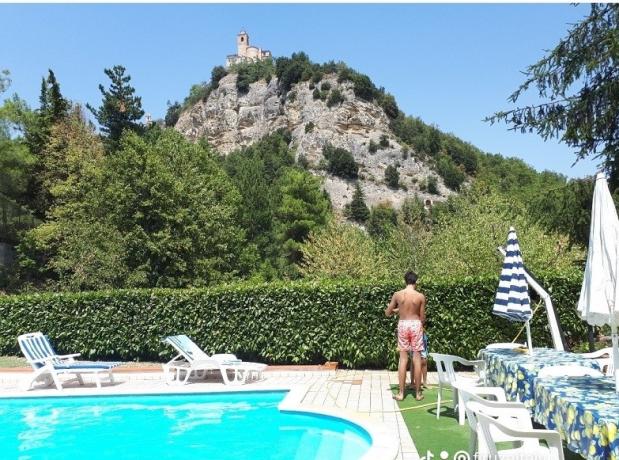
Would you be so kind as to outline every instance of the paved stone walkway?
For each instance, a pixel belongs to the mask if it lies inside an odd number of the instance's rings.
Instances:
[[[301,387],[307,390],[302,400],[302,405],[344,409],[358,412],[383,422],[392,433],[397,433],[400,445],[397,460],[418,460],[419,456],[396,403],[392,398],[391,385],[397,385],[397,373],[388,371],[360,370],[315,371],[286,371],[276,370],[265,372],[265,379],[260,382],[251,383],[242,387],[244,389],[257,389],[281,386],[290,388]],[[104,383],[100,393],[105,394],[135,391],[153,391],[163,386],[161,373],[115,373],[117,384],[108,386]],[[11,392],[20,391],[28,373],[0,373],[0,394]],[[206,391],[224,386],[214,378],[202,383],[195,383],[188,385],[195,391]],[[88,376],[84,376],[87,383],[83,388],[74,383],[66,384],[65,394],[78,394],[84,391],[92,391],[93,385],[88,384]],[[55,388],[30,391],[26,394],[57,394]],[[428,384],[436,383],[436,375],[431,372],[428,376]]]

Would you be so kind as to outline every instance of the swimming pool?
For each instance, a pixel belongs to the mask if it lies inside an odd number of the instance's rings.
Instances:
[[[0,443],[3,459],[64,459],[68,458],[109,459],[194,459],[310,460],[327,459],[358,460],[370,449],[371,439],[368,433],[357,425],[338,418],[299,412],[279,411],[278,406],[286,395],[286,391],[224,393],[112,396],[22,398],[0,399]]]

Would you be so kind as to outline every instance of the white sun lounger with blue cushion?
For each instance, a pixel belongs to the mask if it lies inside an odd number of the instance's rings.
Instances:
[[[111,383],[114,383],[112,369],[120,364],[116,362],[91,362],[74,360],[81,354],[58,355],[53,348],[48,338],[40,332],[19,335],[18,342],[20,347],[27,360],[34,370],[34,374],[28,386],[28,390],[32,389],[34,383],[39,379],[43,380],[49,385],[54,384],[58,390],[62,390],[62,384],[59,378],[60,374],[74,374],[82,386],[83,384],[82,374],[94,374],[97,388],[101,388],[100,373],[107,373]]]
[[[166,383],[179,383],[186,384],[192,374],[205,373],[209,371],[219,371],[225,384],[244,384],[249,379],[261,379],[263,370],[267,367],[265,364],[240,361],[234,354],[220,354],[208,355],[186,335],[167,336],[162,342],[168,343],[177,350],[178,355],[163,366]],[[232,379],[228,376],[229,371],[233,373]]]

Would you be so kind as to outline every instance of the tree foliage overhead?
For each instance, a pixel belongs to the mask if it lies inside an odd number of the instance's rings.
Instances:
[[[95,109],[89,103],[87,106],[99,123],[101,130],[106,136],[109,145],[116,147],[125,129],[135,132],[141,132],[143,128],[139,121],[144,115],[144,111],[142,108],[141,97],[135,95],[135,90],[130,84],[131,76],[125,74],[126,68],[120,65],[117,65],[110,69],[104,69],[104,72],[111,81],[109,90],[100,84],[99,89],[103,97],[101,108]]]
[[[487,119],[492,122],[504,121],[514,130],[525,132],[535,132],[543,138],[558,138],[569,146],[575,148],[578,160],[591,155],[603,159],[603,166],[609,172],[613,189],[619,185],[619,85],[619,3],[592,3],[589,15],[571,28],[567,36],[541,60],[527,68],[525,81],[508,99],[515,104],[522,95],[534,87],[543,102],[496,113]]]

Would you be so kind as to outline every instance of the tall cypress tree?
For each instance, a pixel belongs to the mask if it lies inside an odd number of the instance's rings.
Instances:
[[[364,199],[364,195],[359,183],[357,181],[355,189],[352,200],[349,206],[350,217],[357,222],[363,223],[367,221],[370,215],[370,211],[366,204]]]
[[[55,123],[67,117],[69,108],[69,102],[61,95],[60,86],[53,71],[49,68],[48,72],[46,93],[47,99],[47,109],[49,118],[51,123]]]
[[[53,126],[67,119],[70,105],[69,101],[62,96],[59,84],[53,71],[49,68],[48,76],[42,78],[39,100],[40,105],[26,125],[24,136],[27,147],[34,157],[35,161],[27,188],[27,204],[39,218],[44,218],[52,203],[52,199],[49,191],[44,184],[44,179],[48,174],[46,168],[44,155],[48,145]]]
[[[120,65],[116,65],[111,69],[104,69],[105,74],[110,78],[111,82],[109,90],[105,89],[103,85],[99,85],[99,89],[103,97],[101,107],[97,110],[87,103],[87,108],[93,113],[106,137],[108,150],[115,150],[124,130],[130,130],[139,133],[143,132],[143,127],[139,122],[145,113],[141,104],[141,97],[135,96],[135,89],[129,84],[131,77],[125,74],[126,68]]]

